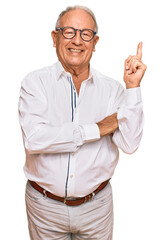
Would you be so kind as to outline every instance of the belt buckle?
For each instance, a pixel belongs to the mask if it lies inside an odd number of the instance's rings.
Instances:
[[[72,197],[65,197],[63,202],[66,204],[67,200],[69,201],[73,201],[77,199],[78,198]]]

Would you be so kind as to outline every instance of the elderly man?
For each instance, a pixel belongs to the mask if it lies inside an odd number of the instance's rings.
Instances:
[[[86,239],[111,240],[113,229],[113,214],[112,189],[109,181],[112,177],[118,161],[119,153],[118,148],[129,154],[134,152],[138,147],[141,139],[143,118],[140,87],[140,83],[146,69],[145,65],[141,62],[142,54],[142,43],[139,43],[136,56],[129,56],[125,62],[124,79],[126,86],[126,90],[116,81],[103,75],[90,67],[90,60],[99,39],[97,32],[98,28],[94,14],[87,7],[76,6],[68,8],[59,15],[55,30],[51,34],[59,61],[52,66],[46,67],[28,74],[22,82],[19,105],[20,121],[26,154],[26,162],[24,168],[25,174],[28,180],[26,188],[26,204],[30,236],[31,240],[48,239],[70,239],[79,240]]]

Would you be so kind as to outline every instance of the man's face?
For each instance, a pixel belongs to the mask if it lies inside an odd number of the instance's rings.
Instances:
[[[64,68],[67,69],[72,68],[83,69],[89,66],[90,58],[91,60],[92,53],[95,49],[95,46],[99,38],[98,36],[95,36],[91,41],[87,42],[82,40],[80,36],[80,32],[78,30],[75,37],[71,39],[67,39],[63,37],[61,30],[58,32],[54,31],[52,32],[52,36],[54,43],[54,47],[56,47],[56,49],[57,55]],[[72,10],[68,12],[61,18],[60,23],[60,28],[63,27],[72,27],[76,29],[84,29],[86,28],[95,31],[95,24],[92,18],[88,13],[81,9],[75,9],[77,10]]]

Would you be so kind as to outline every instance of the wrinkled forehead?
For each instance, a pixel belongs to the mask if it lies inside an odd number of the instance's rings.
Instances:
[[[68,26],[80,29],[88,28],[94,30],[95,30],[95,23],[93,19],[90,15],[90,14],[85,11],[81,9],[73,9],[75,10],[71,10],[63,15],[60,20],[60,27],[64,27]]]

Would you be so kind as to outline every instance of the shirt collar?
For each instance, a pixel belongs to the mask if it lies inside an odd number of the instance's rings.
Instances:
[[[55,72],[57,81],[58,80],[60,80],[61,75],[64,74],[66,76],[70,75],[70,73],[66,72],[63,67],[60,61],[58,60],[56,64],[56,71]],[[88,79],[86,79],[86,81],[90,80],[94,82],[95,82],[94,73],[93,69],[90,67],[90,73]]]
[[[59,80],[61,75],[63,74],[61,73],[65,73],[65,71],[60,61],[56,61],[58,62],[54,65],[56,65],[56,69],[55,73],[56,75],[56,79]]]

